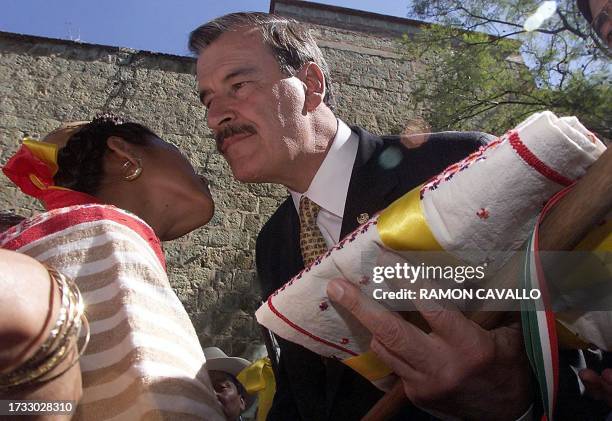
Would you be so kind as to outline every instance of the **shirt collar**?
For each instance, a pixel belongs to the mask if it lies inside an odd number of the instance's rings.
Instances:
[[[357,135],[341,120],[337,118],[337,131],[330,148],[314,177],[307,191],[303,194],[289,190],[295,206],[299,214],[299,202],[302,196],[305,195],[324,209],[340,218],[343,217],[345,204],[352,171],[359,143]]]

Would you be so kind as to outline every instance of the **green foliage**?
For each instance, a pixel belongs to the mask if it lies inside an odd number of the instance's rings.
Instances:
[[[414,16],[439,23],[425,28],[418,34],[404,37],[405,52],[422,64],[415,77],[414,94],[426,111],[424,116],[435,130],[464,129],[482,130],[498,134],[514,126],[531,113],[547,109],[562,115],[575,115],[592,130],[607,138],[611,137],[611,125],[612,96],[610,90],[610,62],[607,51],[600,45],[576,10],[574,0],[560,0],[555,14],[536,31],[527,32],[521,27],[526,18],[537,9],[538,2],[534,0],[495,1],[479,0],[460,1],[456,0],[415,0],[412,5]]]

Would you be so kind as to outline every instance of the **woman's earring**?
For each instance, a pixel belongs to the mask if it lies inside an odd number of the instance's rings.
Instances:
[[[137,164],[135,169],[123,176],[124,180],[128,181],[132,181],[139,177],[141,175],[142,171],[142,164],[140,159],[136,157],[136,160]],[[133,163],[128,160],[122,165],[123,171],[127,171],[131,164]]]

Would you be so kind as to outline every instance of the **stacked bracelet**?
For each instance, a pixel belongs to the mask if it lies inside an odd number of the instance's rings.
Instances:
[[[61,300],[59,314],[54,326],[43,344],[33,356],[20,366],[8,373],[0,374],[0,391],[5,391],[50,381],[62,375],[78,362],[89,341],[90,331],[88,323],[84,313],[84,304],[80,291],[73,281],[54,269],[47,267],[50,278],[58,285],[61,293]],[[65,360],[73,349],[77,350],[71,361],[60,373],[52,374],[50,373]],[[86,336],[79,347],[78,341],[83,327]]]

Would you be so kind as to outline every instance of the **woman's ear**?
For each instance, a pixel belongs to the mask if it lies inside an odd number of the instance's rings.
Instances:
[[[135,180],[142,173],[142,160],[135,152],[133,145],[127,142],[122,138],[118,136],[110,136],[107,140],[107,145],[110,151],[110,160],[109,164],[121,175],[124,180],[129,181]]]
[[[300,72],[300,78],[305,85],[306,89],[305,95],[306,99],[306,108],[308,112],[313,111],[322,103],[326,93],[325,82],[325,77],[320,67],[315,62],[309,62],[303,66]]]

